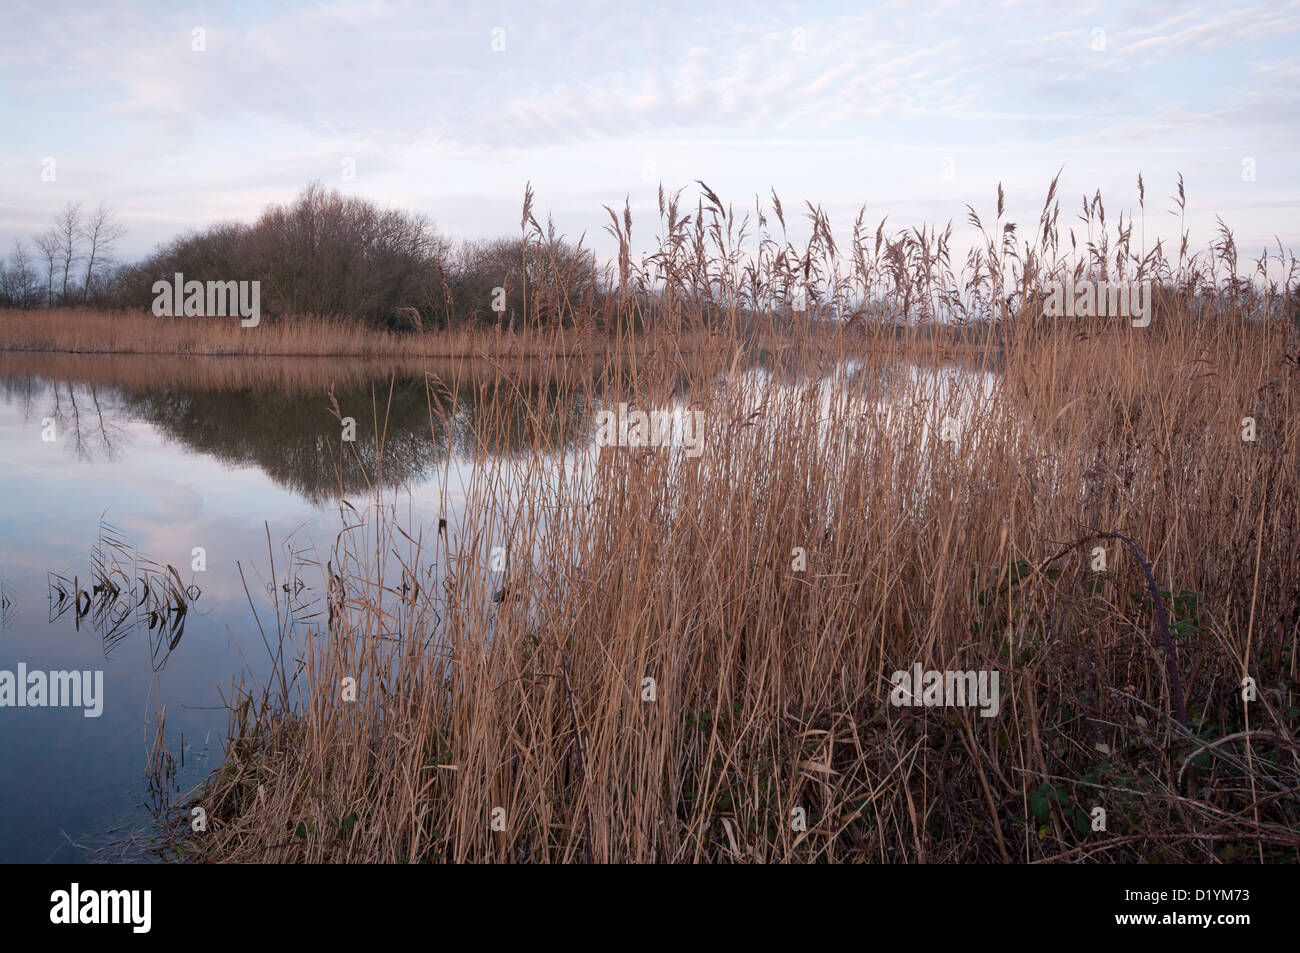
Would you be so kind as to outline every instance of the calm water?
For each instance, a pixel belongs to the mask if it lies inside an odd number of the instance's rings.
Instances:
[[[340,527],[339,497],[364,499],[376,474],[374,406],[387,416],[381,483],[402,489],[402,507],[415,523],[456,522],[478,423],[493,419],[505,436],[488,451],[527,464],[530,420],[536,417],[558,447],[584,447],[591,436],[591,415],[542,371],[536,379],[507,381],[494,371],[445,377],[435,388],[433,416],[424,379],[345,361],[158,360],[151,358],[0,355],[0,577],[4,598],[0,671],[102,671],[102,714],[88,719],[80,707],[0,707],[0,862],[144,859],[156,817],[220,764],[232,678],[262,679],[270,667],[248,600],[273,616],[276,597],[311,611],[319,572],[298,572],[299,551],[314,544],[326,549]],[[356,419],[356,441],[342,454],[330,386],[342,412]],[[592,368],[591,390],[599,394],[603,369]],[[289,579],[289,593],[269,582],[272,559],[277,583]],[[156,748],[158,716],[165,709],[165,732]],[[205,568],[196,569],[195,547],[202,547]]]
[[[387,417],[382,483],[401,486],[414,520],[454,519],[476,417],[490,415],[510,422],[494,452],[509,457],[527,445],[526,407],[551,405],[542,420],[559,435],[581,418],[580,408],[556,407],[542,392],[555,386],[535,380],[513,388],[485,388],[483,379],[463,379],[441,396],[447,408],[454,389],[460,410],[446,423],[431,413],[423,378],[397,377],[390,398],[387,372],[319,362],[263,365],[252,375],[246,363],[199,362],[170,376],[196,381],[184,386],[160,380],[151,359],[47,359],[33,369],[8,356],[0,369],[0,575],[4,595],[0,671],[103,671],[102,713],[88,718],[80,707],[0,707],[0,861],[78,861],[143,856],[130,840],[147,840],[155,811],[186,792],[220,763],[232,677],[266,675],[267,652],[252,618],[245,582],[259,611],[274,612],[269,566],[274,557],[277,581],[290,576],[293,601],[311,607],[318,573],[294,572],[295,552],[312,540],[327,545],[339,528],[338,496],[367,497],[367,479],[375,479],[374,397]],[[158,713],[165,708],[165,745],[175,769],[159,786],[148,777]],[[330,381],[336,401],[356,422],[356,441],[340,456],[341,429],[328,399]],[[206,570],[195,570],[195,547],[202,547]],[[91,591],[104,578],[119,590]]]

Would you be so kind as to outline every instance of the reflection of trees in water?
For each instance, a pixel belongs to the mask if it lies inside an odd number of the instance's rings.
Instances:
[[[344,364],[303,363],[231,364],[217,361],[194,364],[192,385],[177,373],[159,380],[135,360],[108,360],[107,366],[58,355],[23,374],[20,364],[0,378],[0,388],[31,422],[54,416],[60,436],[81,459],[115,459],[126,450],[125,419],[141,419],[189,450],[210,455],[228,466],[256,466],[273,481],[315,503],[365,492],[377,477],[385,487],[425,480],[448,456],[518,458],[540,451],[562,453],[587,442],[591,431],[592,401],[619,399],[651,406],[689,399],[701,382],[672,361],[641,361],[633,373],[625,362],[596,362],[576,369],[532,364],[504,367],[493,363],[438,367],[439,374],[424,375]],[[780,377],[805,378],[769,352],[743,354],[742,368],[760,367]],[[330,379],[342,414],[356,420],[356,440],[346,445],[329,401]],[[376,439],[377,427],[382,436],[382,471]]]
[[[454,385],[408,378],[392,381],[391,396],[388,379],[333,392],[342,415],[356,420],[355,442],[343,443],[326,394],[304,395],[246,389],[213,391],[170,386],[125,395],[124,407],[189,449],[212,456],[230,466],[256,466],[274,481],[315,503],[367,490],[378,477],[385,487],[422,480],[446,457],[449,445],[455,453],[472,456],[482,452],[511,456],[531,448],[534,432],[540,430],[545,445],[559,451],[586,434],[584,393],[571,382],[517,380],[508,375]]]
[[[530,453],[538,444],[545,451],[562,452],[586,439],[588,427],[587,390],[568,383],[520,379],[518,375],[506,374],[472,383],[461,388],[457,395],[457,416],[452,437],[454,452],[469,458],[485,450],[497,457],[511,458]],[[449,416],[452,401],[444,394],[443,409]],[[483,440],[491,441],[486,446],[480,445]]]
[[[18,405],[25,421],[44,421],[46,417],[52,419],[55,427],[56,440],[69,446],[79,460],[89,462],[97,456],[112,462],[120,457],[126,438],[123,428],[114,419],[116,408],[111,403],[117,395],[116,389],[98,384],[75,386],[69,381],[50,381],[33,377],[8,377],[3,380],[3,392],[6,399]]]
[[[454,377],[420,377],[382,378],[333,390],[340,414],[356,421],[355,441],[345,445],[326,390],[295,393],[254,388],[207,389],[163,386],[126,393],[125,408],[189,449],[208,454],[230,466],[256,466],[277,483],[316,503],[366,491],[377,477],[385,487],[421,482],[452,454],[467,460],[486,454],[502,459],[531,455],[538,446],[545,452],[562,453],[585,443],[590,436],[590,403],[611,388],[623,393],[627,370],[608,365],[590,369],[588,376],[543,376],[491,366]],[[693,390],[690,376],[679,371],[662,380],[666,392],[685,399]],[[376,429],[382,437],[382,470],[380,464]]]

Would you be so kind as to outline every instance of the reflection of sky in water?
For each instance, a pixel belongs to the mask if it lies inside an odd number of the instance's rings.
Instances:
[[[918,444],[925,446],[941,433],[946,419],[952,422],[958,440],[965,430],[967,440],[979,440],[966,424],[993,409],[999,376],[988,371],[976,372],[960,366],[868,365],[849,359],[815,382],[779,380],[763,368],[746,369],[738,378],[745,413],[764,407],[769,409],[799,405],[812,387],[823,438],[827,437],[826,428],[838,425],[842,417],[874,413],[884,422],[884,429],[896,436],[905,428],[915,428]]]
[[[0,574],[13,605],[0,636],[0,668],[104,670],[104,714],[86,719],[80,709],[0,708],[0,861],[96,859],[73,848],[70,841],[100,847],[109,829],[137,830],[149,822],[145,767],[154,732],[153,714],[159,701],[167,707],[166,737],[176,757],[183,733],[187,762],[178,782],[183,794],[218,763],[226,724],[222,698],[246,662],[257,677],[266,671],[266,651],[252,619],[236,565],[238,559],[265,622],[268,526],[278,572],[287,561],[280,542],[296,531],[295,546],[311,537],[324,550],[340,526],[335,503],[311,504],[251,466],[228,467],[207,455],[187,452],[148,423],[123,416],[101,387],[101,410],[117,429],[113,455],[96,452],[80,459],[64,425],[54,443],[41,441],[42,420],[52,402],[37,398],[26,413],[18,400],[0,400]],[[76,577],[85,590],[102,515],[141,556],[177,567],[185,584],[196,583],[202,591],[186,618],[183,639],[156,674],[148,629],[138,626],[107,654],[88,618],[76,629],[72,611],[50,623],[46,572]],[[435,523],[443,507],[438,490],[445,474],[440,466],[409,500],[415,519]],[[448,473],[448,506],[455,508],[464,473],[454,464]],[[206,549],[207,572],[191,572],[191,552],[198,545]],[[308,569],[303,581],[319,590],[319,577]],[[206,738],[210,754],[199,760]]]

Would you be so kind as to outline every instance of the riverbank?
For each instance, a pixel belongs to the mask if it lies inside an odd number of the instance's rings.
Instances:
[[[158,317],[147,311],[104,311],[91,309],[7,310],[0,310],[0,351],[28,351],[85,354],[147,354],[151,355],[393,358],[397,359],[540,355],[558,357],[604,353],[607,344],[600,336],[571,329],[522,330],[516,333],[476,330],[439,331],[398,333],[374,329],[356,322],[312,317],[265,318],[255,327],[242,327],[238,318]]]
[[[147,311],[111,311],[77,308],[60,308],[45,310],[0,309],[0,353],[114,354],[201,357],[306,357],[404,360],[467,358],[528,358],[605,357],[635,350],[646,353],[658,351],[691,352],[714,346],[719,339],[739,335],[738,342],[747,348],[785,348],[793,328],[788,319],[777,318],[744,330],[690,326],[674,330],[658,327],[628,335],[565,326],[527,327],[516,331],[476,328],[395,332],[376,329],[354,321],[309,317],[263,318],[256,327],[242,327],[237,318],[159,317]],[[839,347],[925,352],[938,359],[981,355],[1000,350],[1000,338],[987,326],[963,328],[941,324],[839,326],[829,323],[799,329],[800,337],[829,353]]]
[[[1295,643],[1300,595],[1288,578],[1300,540],[1300,390],[1287,327],[1171,316],[1152,335],[1090,336],[1053,324],[1011,339],[994,400],[983,400],[979,374],[943,383],[856,362],[830,374],[822,352],[794,338],[755,376],[733,374],[737,341],[720,339],[689,368],[670,354],[653,355],[604,399],[667,407],[682,376],[707,428],[701,456],[608,447],[593,467],[557,457],[543,429],[526,429],[531,450],[505,461],[481,454],[460,526],[399,526],[383,495],[358,503],[333,548],[313,554],[331,598],[329,622],[265,633],[276,656],[296,660],[261,687],[232,686],[227,762],[183,807],[204,809],[207,831],[193,833],[188,812],[177,815],[175,855],[209,861],[314,862],[659,862],[1292,861],[1300,854],[1300,780],[1292,755],[1300,725]],[[895,678],[920,666],[925,672],[988,674],[1001,695],[996,705],[897,704]]]

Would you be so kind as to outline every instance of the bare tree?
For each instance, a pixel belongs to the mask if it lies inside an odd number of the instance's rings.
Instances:
[[[91,289],[96,265],[109,264],[112,247],[125,232],[125,228],[106,205],[100,204],[97,209],[88,215],[81,229],[81,237],[89,244],[86,273],[83,290],[83,303],[88,300]]]
[[[15,239],[14,248],[11,254],[12,268],[8,273],[8,295],[20,308],[27,308],[31,306],[38,288],[37,277],[31,266],[31,260],[26,246],[21,240]]]
[[[6,307],[21,306],[18,287],[19,283],[19,277],[15,271],[11,271],[4,262],[0,262],[0,305]]]
[[[62,259],[63,274],[61,294],[61,301],[66,303],[68,296],[68,286],[72,267],[75,262],[80,260],[81,216],[81,202],[70,202],[56,215],[54,226]]]
[[[55,270],[60,248],[59,235],[52,229],[35,237],[34,242],[39,254],[38,260],[44,260],[46,267],[47,284],[46,289],[46,307],[52,307],[53,285]]]

